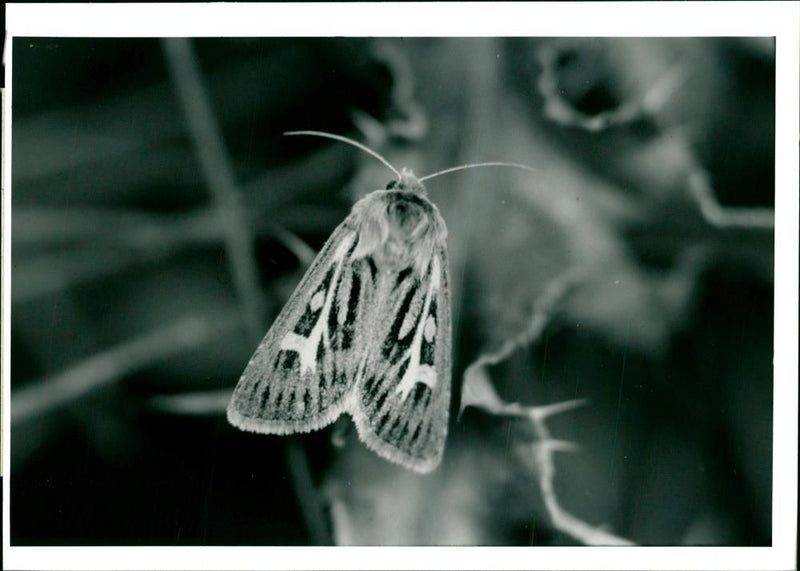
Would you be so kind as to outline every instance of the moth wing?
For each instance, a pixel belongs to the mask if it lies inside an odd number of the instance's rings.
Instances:
[[[450,398],[451,359],[450,352],[451,332],[447,250],[442,245],[437,247],[426,272],[421,278],[401,271],[395,282],[386,289],[389,293],[382,302],[389,308],[376,314],[388,316],[383,323],[374,323],[373,327],[380,332],[357,385],[353,416],[359,435],[367,446],[386,459],[422,473],[432,471],[441,461],[447,432]]]
[[[368,307],[371,275],[361,262],[352,263],[350,256],[357,244],[357,234],[349,217],[332,234],[259,345],[238,382],[227,410],[227,416],[230,423],[246,431],[275,434],[306,432],[324,427],[334,421],[348,405],[356,375],[355,350],[361,341],[357,337],[362,309]]]

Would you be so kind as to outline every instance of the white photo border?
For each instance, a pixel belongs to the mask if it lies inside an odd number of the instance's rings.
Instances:
[[[13,569],[485,569],[786,569],[796,566],[797,500],[798,353],[798,146],[799,104],[800,2],[578,2],[554,3],[442,2],[420,3],[391,2],[385,3],[7,4],[6,95],[4,102],[3,239],[2,323],[3,515],[3,552],[6,568]],[[11,165],[12,46],[14,37],[204,37],[333,36],[739,36],[776,37],[776,136],[774,409],[772,547],[579,547],[575,548],[427,547],[14,547],[9,544],[10,391],[9,386],[10,293]]]

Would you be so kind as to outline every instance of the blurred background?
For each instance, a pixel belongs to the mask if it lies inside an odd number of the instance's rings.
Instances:
[[[760,38],[555,39],[100,39],[16,38],[13,48],[11,395],[11,545],[251,545],[362,544],[577,545],[633,542],[650,545],[767,545],[771,544],[774,140],[774,42]],[[453,418],[443,465],[425,477],[384,462],[361,445],[346,421],[311,435],[284,437],[247,434],[227,425],[223,409],[250,355],[322,244],[359,196],[385,186],[392,174],[373,158],[345,144],[281,133],[300,129],[322,130],[354,138],[420,175],[475,161],[509,161],[531,165],[536,172],[488,167],[435,178],[426,187],[448,224],[453,308]]]

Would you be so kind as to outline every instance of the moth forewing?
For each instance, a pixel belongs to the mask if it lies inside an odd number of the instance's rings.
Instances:
[[[450,308],[447,253],[441,244],[430,258],[427,270],[423,275],[405,274],[386,274],[378,283],[377,291],[386,308],[381,312],[387,319],[373,325],[375,333],[363,374],[359,376],[356,392],[357,399],[353,417],[360,436],[367,446],[386,459],[421,473],[429,472],[437,467],[442,457],[447,432],[450,397]]]
[[[371,289],[368,274],[360,264],[353,264],[350,256],[357,243],[357,236],[352,217],[348,217],[332,234],[259,345],[240,378],[227,410],[227,416],[230,423],[246,431],[274,434],[284,434],[316,430],[333,422],[347,407],[354,383],[356,365],[353,355],[358,354],[358,342],[354,336],[363,309],[369,306]]]

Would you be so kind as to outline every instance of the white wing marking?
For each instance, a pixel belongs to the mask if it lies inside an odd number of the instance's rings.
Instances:
[[[422,341],[426,328],[427,319],[420,319],[411,345],[405,354],[409,356],[409,364],[400,382],[395,390],[401,394],[401,400],[405,400],[416,383],[423,383],[433,389],[438,381],[435,368],[429,365],[420,364]],[[427,316],[430,308],[430,303],[434,293],[440,288],[441,284],[439,262],[438,257],[433,257],[430,283],[422,311],[421,316]]]
[[[316,371],[316,357],[320,341],[324,337],[329,347],[330,343],[328,337],[327,324],[333,298],[330,294],[338,283],[341,272],[344,257],[352,243],[353,235],[344,238],[334,254],[333,258],[336,262],[336,269],[327,290],[324,295],[324,305],[311,333],[307,337],[297,334],[293,331],[289,331],[284,337],[280,345],[280,350],[295,351],[299,357],[301,375]],[[320,300],[316,294],[310,302],[313,310],[315,305],[319,306]]]

